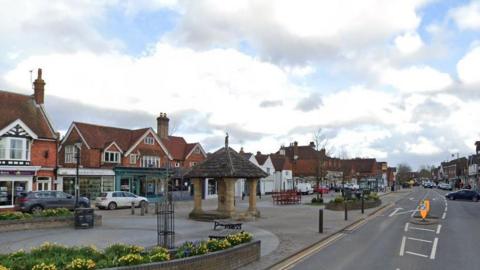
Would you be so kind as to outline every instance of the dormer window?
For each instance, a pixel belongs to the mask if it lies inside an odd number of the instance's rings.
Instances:
[[[121,153],[117,152],[106,151],[104,154],[104,162],[109,163],[119,163],[120,159],[120,154]]]
[[[24,138],[5,137],[0,139],[0,160],[30,160],[30,142],[28,139]]]
[[[148,136],[144,138],[144,143],[147,144],[153,145],[154,143],[154,138],[150,136]]]
[[[194,153],[199,154],[200,153],[200,149],[197,147],[196,149],[195,147]]]

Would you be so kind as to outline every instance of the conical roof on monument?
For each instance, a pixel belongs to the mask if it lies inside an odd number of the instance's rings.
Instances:
[[[208,158],[201,163],[191,168],[191,170],[186,173],[184,177],[191,178],[248,178],[246,179],[267,177],[268,174],[228,146],[228,136],[226,139],[226,145],[212,154],[208,156]]]

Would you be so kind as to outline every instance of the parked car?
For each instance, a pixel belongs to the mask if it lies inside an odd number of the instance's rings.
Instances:
[[[45,209],[62,208],[66,208],[72,210],[75,208],[75,197],[69,194],[65,193],[61,191],[33,191],[29,192],[20,194],[16,201],[16,205],[20,211],[25,212],[29,212],[34,213],[39,212]],[[90,202],[88,198],[83,197],[79,197],[78,203],[79,207],[85,208],[90,207]]]
[[[354,191],[361,189],[359,187],[359,185],[355,184],[345,184],[344,187],[344,189],[346,189]]]
[[[431,182],[424,182],[423,187],[426,188],[433,188],[434,186],[435,185]]]
[[[305,195],[312,194],[313,194],[314,191],[310,183],[298,183],[296,187],[299,194],[300,193]]]
[[[448,199],[453,200],[458,200],[456,199],[463,200],[471,200],[475,202],[477,202],[480,198],[480,193],[476,191],[472,190],[463,189],[458,191],[448,193],[444,196]]]
[[[148,199],[144,197],[133,194],[129,192],[116,191],[114,192],[107,192],[101,193],[99,197],[97,197],[95,202],[95,206],[100,209],[106,209],[113,210],[118,208],[127,207],[131,207],[132,201],[135,207],[140,207],[140,206],[148,204]]]
[[[321,187],[315,187],[314,189],[314,193],[327,194],[329,193],[330,189],[328,187],[324,186],[319,186]]]
[[[438,186],[439,189],[446,190],[451,190],[449,191],[453,190],[452,186],[450,184],[446,183],[439,183]]]

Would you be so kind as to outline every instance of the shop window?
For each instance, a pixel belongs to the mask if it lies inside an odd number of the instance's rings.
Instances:
[[[114,191],[114,181],[113,177],[109,178],[103,178],[102,181],[102,191],[105,192]]]
[[[39,191],[46,190],[50,190],[50,181],[51,183],[50,177],[38,177],[37,180],[37,190]]]
[[[14,203],[17,197],[22,193],[26,191],[27,183],[26,181],[0,181],[0,207],[10,207],[14,206]]]
[[[109,163],[119,163],[120,157],[120,153],[118,152],[114,152],[106,151],[104,154],[104,162]]]

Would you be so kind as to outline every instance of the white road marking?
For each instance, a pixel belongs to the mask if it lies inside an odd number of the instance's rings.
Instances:
[[[397,208],[388,216],[391,217],[400,210],[404,208]]]
[[[416,198],[411,197],[411,198],[408,199],[412,201]]]
[[[428,258],[428,256],[423,254],[416,253],[414,252],[406,251],[405,253],[418,256],[426,258]]]
[[[444,212],[442,216],[442,219],[445,219],[446,217],[446,212]]]
[[[436,234],[439,234],[442,226],[440,223],[437,227]]]
[[[413,219],[413,217],[418,210],[418,206],[414,211],[413,210],[411,216]]]
[[[408,230],[409,225],[408,221],[405,225],[404,231],[407,232]]]
[[[445,207],[445,210],[443,211],[447,212],[448,208],[449,207]]]
[[[432,250],[430,255],[430,259],[433,259],[431,260],[435,259],[435,256],[438,243],[438,239],[437,236],[434,240]]]
[[[422,228],[414,227],[409,227],[412,229],[426,231],[435,232],[435,230]]]
[[[432,243],[432,241],[423,239],[416,238],[410,237],[409,237],[406,239],[417,241],[429,243]]]
[[[405,251],[405,246],[406,238],[404,235],[402,239],[401,246],[399,256],[403,256]]]

